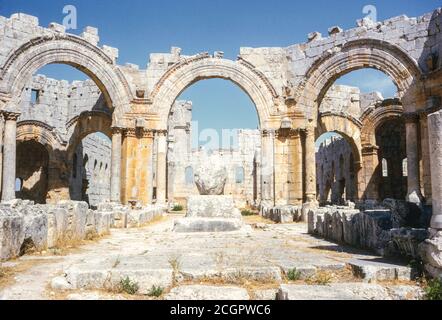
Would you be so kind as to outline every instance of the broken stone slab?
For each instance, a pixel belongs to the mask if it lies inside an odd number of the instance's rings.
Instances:
[[[51,280],[51,288],[54,290],[60,291],[64,291],[73,289],[73,286],[67,281],[66,277],[62,276],[58,276],[60,277],[56,277]]]
[[[180,286],[172,289],[164,298],[166,300],[249,300],[250,298],[247,290],[242,288],[230,286],[216,286],[194,285],[188,285],[184,286]]]
[[[245,231],[251,231],[251,227],[244,224],[243,220],[232,218],[184,218],[176,220],[174,226],[173,231],[183,233],[206,232],[230,232],[242,230]]]
[[[392,286],[384,287],[378,284],[356,283],[334,283],[326,286],[316,285],[286,285],[288,284],[281,285],[277,295],[277,300],[403,300],[408,298],[406,297],[418,298],[421,292],[419,287],[410,286],[406,287],[400,286]]]
[[[115,259],[105,259],[98,260],[79,266],[73,266],[64,271],[66,275],[66,281],[71,284],[73,289],[96,290],[113,290],[118,289],[122,280],[128,278],[133,282],[137,284],[139,288],[138,293],[142,294],[146,294],[155,286],[164,288],[171,287],[173,280],[173,271],[171,267],[157,268],[151,264],[148,259],[140,261],[137,257],[127,257],[123,258],[115,257]]]
[[[378,262],[374,261],[358,260],[354,259],[348,262],[352,270],[354,275],[366,281],[392,281],[396,280],[409,281],[413,280],[415,275],[414,271],[410,267],[393,264]]]

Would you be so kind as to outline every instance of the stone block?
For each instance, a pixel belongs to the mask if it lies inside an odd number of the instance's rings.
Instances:
[[[67,210],[68,214],[68,223],[66,235],[67,240],[76,241],[85,239],[86,235],[86,228],[89,208],[87,202],[67,201],[60,201],[59,206]]]
[[[249,300],[250,298],[248,293],[246,289],[237,287],[227,286],[215,286],[193,285],[187,285],[185,286],[181,286],[174,288],[165,296],[165,300]]]
[[[47,210],[48,228],[47,238],[48,248],[53,248],[63,244],[67,230],[68,226],[68,213],[66,209],[48,205],[46,207]]]
[[[218,218],[234,218],[241,219],[241,214],[235,206],[234,198],[232,196],[204,195],[202,196],[189,196],[187,199],[187,212],[186,217],[195,217]]]
[[[23,223],[24,223],[25,240],[32,240],[32,244],[38,252],[47,249],[48,231],[48,219],[47,214],[39,207],[35,207],[31,206],[22,209],[21,213],[24,219]]]
[[[7,260],[19,256],[21,246],[24,241],[25,237],[24,220],[23,216],[17,212],[13,210],[1,208],[0,213],[0,260]]]
[[[396,280],[403,281],[409,281],[413,280],[414,276],[414,272],[411,267],[390,264],[386,263],[372,261],[358,260],[353,260],[349,262],[349,263],[355,276],[369,282],[372,281],[392,281]]]

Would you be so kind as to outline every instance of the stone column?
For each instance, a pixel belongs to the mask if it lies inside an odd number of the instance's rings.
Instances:
[[[268,205],[273,205],[273,194],[274,190],[273,186],[274,180],[274,144],[275,130],[262,130],[262,143],[261,166],[261,201]]]
[[[112,140],[111,163],[111,167],[110,190],[110,198],[111,202],[120,203],[121,199],[120,195],[121,189],[121,172],[122,168],[121,164],[122,146],[122,128],[114,127],[112,130]]]
[[[369,144],[362,146],[362,161],[363,167],[361,171],[361,177],[359,185],[359,199],[364,200],[379,200],[378,184],[378,180],[380,173],[378,152],[380,148],[374,145]]]
[[[406,128],[406,141],[407,163],[408,170],[407,185],[408,190],[406,200],[410,202],[418,205],[422,205],[422,196],[420,187],[419,164],[418,131],[418,123],[419,119],[417,115],[412,114],[405,116]]]
[[[430,150],[431,173],[433,204],[433,214],[431,223],[431,227],[435,229],[442,230],[442,111],[438,111],[428,116],[428,130]]]
[[[301,205],[303,201],[303,175],[302,152],[302,147],[301,136],[299,130],[294,130],[292,129],[290,133],[290,142],[291,140],[290,149],[289,159],[290,171],[289,177],[290,183],[290,189],[288,193],[288,201],[290,205]]]
[[[308,127],[305,131],[305,194],[306,202],[314,204],[317,203],[316,196],[316,157],[315,152],[316,154],[315,141],[315,132],[314,127]]]
[[[4,114],[5,119],[4,136],[3,161],[3,170],[2,193],[2,201],[7,201],[15,199],[15,191],[16,169],[16,140],[17,120],[20,114],[16,113],[8,112]]]
[[[167,130],[160,130],[162,131],[157,131],[156,136],[158,140],[157,149],[157,167],[156,180],[157,204],[166,204],[166,192],[167,186],[166,182],[167,182],[166,176],[167,172],[166,173],[167,157]]]

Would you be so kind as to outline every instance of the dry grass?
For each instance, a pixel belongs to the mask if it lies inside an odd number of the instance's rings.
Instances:
[[[242,217],[243,221],[248,224],[264,223],[265,224],[274,224],[276,223],[259,215],[254,215],[252,216],[246,216]]]

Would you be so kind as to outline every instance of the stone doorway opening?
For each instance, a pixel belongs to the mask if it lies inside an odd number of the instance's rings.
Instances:
[[[41,204],[45,204],[47,199],[48,187],[49,154],[46,148],[41,144],[35,141],[29,140],[31,141],[19,141],[17,144],[17,155],[16,166],[17,170],[16,187],[16,197],[21,199],[34,201],[36,203]]]

